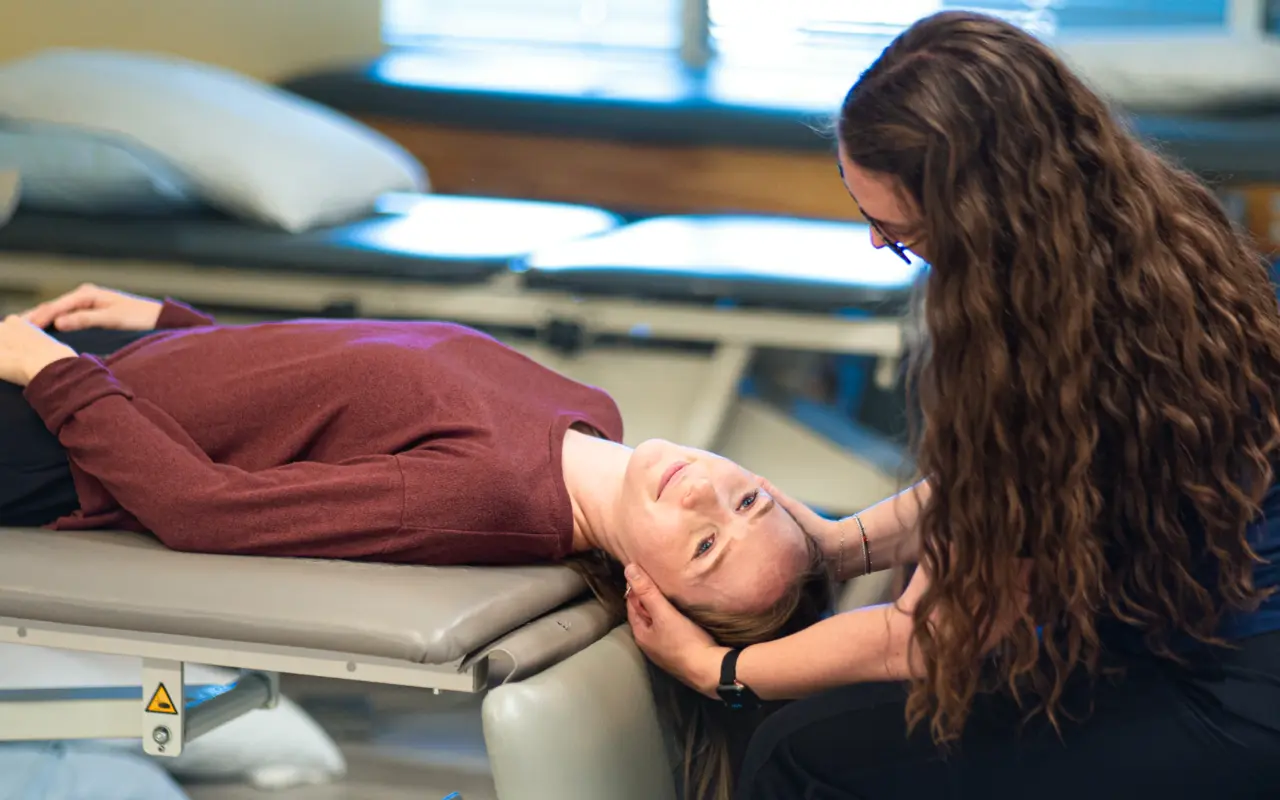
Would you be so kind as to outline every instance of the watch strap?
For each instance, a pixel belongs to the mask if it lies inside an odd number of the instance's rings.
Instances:
[[[725,655],[722,661],[721,667],[720,682],[720,686],[732,686],[738,684],[736,677],[736,668],[738,659],[742,652],[742,649],[731,649]]]

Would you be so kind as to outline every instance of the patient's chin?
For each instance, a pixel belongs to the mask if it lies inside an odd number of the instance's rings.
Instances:
[[[659,439],[648,439],[638,444],[634,449],[630,458],[631,462],[642,469],[654,464],[662,458],[663,453],[673,448],[672,443]]]

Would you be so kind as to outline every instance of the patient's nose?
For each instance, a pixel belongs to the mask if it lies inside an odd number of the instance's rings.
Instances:
[[[682,502],[685,507],[691,510],[706,510],[714,507],[716,500],[716,493],[710,479],[704,477],[690,481]]]

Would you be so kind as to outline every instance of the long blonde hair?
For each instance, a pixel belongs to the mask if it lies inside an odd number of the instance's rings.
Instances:
[[[729,734],[735,720],[718,701],[706,697],[651,664],[650,673],[654,694],[663,723],[677,736],[681,752],[681,780],[684,800],[731,800],[734,779]],[[787,636],[816,622],[829,613],[834,606],[834,587],[817,542],[805,535],[809,565],[774,604],[758,614],[725,613],[697,605],[680,609],[710,634],[723,647],[741,647]],[[566,564],[580,573],[607,611],[619,622],[626,618],[624,594],[626,584],[621,565],[599,552],[571,559]]]

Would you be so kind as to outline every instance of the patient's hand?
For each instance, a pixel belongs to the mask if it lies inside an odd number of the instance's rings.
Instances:
[[[72,331],[94,328],[135,331],[154,330],[163,306],[159,301],[85,284],[75,290],[55,299],[39,305],[20,316],[40,329],[53,327],[60,331]]]
[[[40,372],[50,364],[65,358],[73,358],[78,355],[73,349],[55,340],[38,328],[18,316],[8,316],[0,325],[0,380],[25,387]]]

